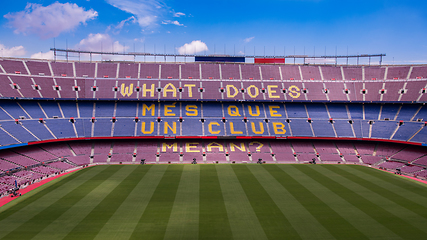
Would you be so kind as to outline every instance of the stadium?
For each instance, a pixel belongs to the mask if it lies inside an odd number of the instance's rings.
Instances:
[[[326,55],[305,55],[301,55],[271,54],[256,55],[232,54],[213,54],[206,49],[171,54],[145,51],[131,51],[111,40],[112,50],[93,49],[51,48],[52,58],[0,57],[0,239],[425,239],[427,231],[427,64],[397,64],[383,63],[384,54]],[[136,24],[141,16],[132,12],[133,16],[116,26],[107,26],[118,32],[129,24]],[[30,15],[44,7],[29,4],[26,9]],[[160,24],[185,26],[177,21],[165,20]],[[93,14],[85,20],[95,19],[97,12],[81,8],[83,12]],[[171,9],[175,19],[186,15]],[[57,2],[47,6],[69,7]],[[9,21],[16,15],[6,14]],[[254,37],[243,40],[249,43]]]

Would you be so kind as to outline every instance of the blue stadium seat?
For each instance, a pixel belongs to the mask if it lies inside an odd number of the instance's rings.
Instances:
[[[203,127],[201,122],[200,119],[196,118],[185,117],[183,118],[182,127],[182,135],[185,136],[202,136],[203,134]]]
[[[358,119],[363,119],[363,105],[359,104],[347,104],[351,117],[351,119],[355,120]]]
[[[414,122],[406,122],[402,125],[401,125],[395,134],[392,139],[394,140],[398,140],[407,141],[424,125],[424,123]]]
[[[97,118],[94,125],[94,131],[93,136],[96,137],[111,137],[112,123],[111,119],[99,118]]]
[[[22,122],[22,126],[23,126],[33,133],[36,136],[40,139],[43,140],[53,139],[54,138],[42,123],[41,123],[37,120],[25,120],[23,121]]]
[[[331,116],[331,118],[336,119],[349,119],[347,112],[347,110],[345,104],[327,104],[328,110]]]
[[[303,103],[286,103],[285,105],[287,114],[289,118],[307,118],[307,113]]]
[[[356,138],[368,138],[369,136],[369,128],[370,126],[367,120],[354,120],[353,124],[353,128],[356,136]]]
[[[351,124],[347,121],[349,120],[334,120],[334,127],[336,131],[338,137],[355,137],[351,128]]]
[[[63,101],[59,102],[59,103],[65,118],[69,118],[72,117],[77,118],[78,116],[77,111],[77,107],[76,102],[72,101]]]
[[[92,121],[91,123],[90,119],[77,119],[75,123],[75,126],[77,131],[78,137],[91,137]]]
[[[15,119],[19,119],[21,117],[30,118],[18,105],[16,102],[8,101],[1,101],[0,104],[1,107]]]
[[[373,138],[378,138],[389,139],[395,130],[397,126],[397,123],[394,121],[375,121],[373,125],[371,136]]]
[[[46,118],[46,116],[44,114],[36,101],[19,101],[19,103],[31,117],[32,118]]]
[[[321,103],[313,103],[311,104],[306,104],[307,111],[310,118],[315,119],[329,119],[329,118],[325,105]]]
[[[62,118],[62,115],[59,109],[58,104],[56,101],[41,101],[39,102],[41,106],[49,118],[57,117]]]
[[[19,143],[19,142],[14,139],[5,132],[4,131],[0,129],[0,145],[7,145]],[[3,125],[1,124],[0,124],[1,127]]]
[[[79,101],[78,104],[78,108],[80,113],[80,117],[83,118],[91,118],[93,114],[93,107],[94,103],[91,101],[86,102],[84,101]]]
[[[335,134],[333,130],[332,124],[327,120],[323,119],[322,120],[318,119],[320,120],[313,120],[312,125],[314,133],[316,137],[335,137]]]
[[[398,111],[401,105],[389,104],[384,104],[383,106],[382,104],[381,119],[385,119],[387,118],[391,120],[394,120],[396,117]]]
[[[20,124],[15,124],[17,123],[9,121],[7,122],[3,122],[1,123],[1,127],[11,134],[20,141],[24,143],[33,141],[37,141],[37,139],[25,130]]]
[[[49,119],[45,120],[46,124],[48,127],[53,133],[57,138],[75,138],[76,136],[72,123],[67,119]]]
[[[113,136],[134,136],[135,132],[135,123],[134,119],[128,118],[117,118],[117,120],[114,125],[114,131]]]
[[[414,105],[404,104],[400,110],[398,115],[396,119],[397,120],[409,121],[410,120],[414,117],[415,114],[418,110],[420,106],[421,105]],[[415,119],[416,121],[416,118]]]
[[[205,118],[210,117],[214,117],[219,118],[223,117],[222,108],[221,104],[217,103],[204,103],[202,104],[203,110],[203,117]]]
[[[307,122],[307,119],[293,119],[290,121],[290,125],[292,132],[292,136],[313,136],[312,129],[311,131],[310,123]]]
[[[116,113],[115,117],[136,117],[137,103],[138,102],[127,102],[119,101],[117,102]]]
[[[365,119],[368,120],[378,120],[379,113],[380,111],[381,105],[377,104],[366,104],[364,105]]]
[[[412,142],[416,142],[425,143],[427,138],[427,127],[424,126],[411,140]]]
[[[101,102],[97,101],[95,107],[95,117],[113,117],[115,104],[114,102]]]
[[[419,112],[418,112],[414,118],[414,120],[421,119],[423,120],[421,121],[427,121],[427,106],[423,105]]]
[[[226,135],[229,136],[247,136],[246,125],[243,121],[243,119],[228,119],[226,123],[225,122],[226,130]]]

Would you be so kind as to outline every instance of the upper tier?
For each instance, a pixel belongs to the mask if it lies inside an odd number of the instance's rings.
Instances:
[[[48,61],[0,59],[0,84],[5,87],[0,89],[0,97],[9,98],[82,99],[128,99],[159,100],[205,100],[244,101],[316,101],[327,102],[331,101],[348,102],[426,102],[427,66],[331,66],[233,64],[197,63],[144,63],[114,62],[54,62]]]

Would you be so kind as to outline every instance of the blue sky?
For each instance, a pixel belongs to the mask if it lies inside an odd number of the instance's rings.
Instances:
[[[129,0],[31,1],[14,0],[2,2],[0,25],[0,48],[2,56],[20,57],[51,58],[52,54],[49,50],[55,44],[57,48],[67,48],[86,50],[125,52],[142,52],[173,53],[224,54],[235,55],[254,55],[280,55],[287,54],[326,55],[364,54],[387,53],[384,62],[388,64],[399,63],[413,64],[427,63],[427,1],[364,0],[352,1],[318,0],[234,1],[216,0],[218,1]]]

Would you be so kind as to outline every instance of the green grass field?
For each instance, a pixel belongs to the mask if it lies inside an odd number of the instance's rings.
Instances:
[[[51,182],[0,208],[0,239],[140,239],[388,239],[427,239],[427,187],[423,185],[395,175],[362,166],[340,165],[135,165],[131,166],[111,165],[87,168]]]

